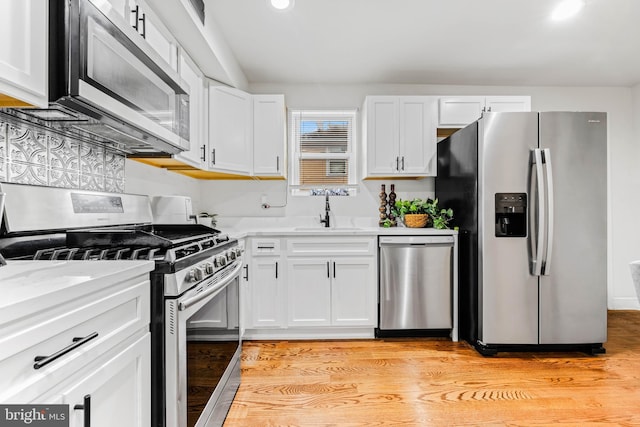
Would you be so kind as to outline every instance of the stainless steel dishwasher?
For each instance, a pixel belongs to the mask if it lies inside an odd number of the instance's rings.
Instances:
[[[452,329],[452,310],[453,258],[454,238],[450,236],[379,236],[379,326],[377,332],[378,337],[396,334],[404,335],[419,331]]]

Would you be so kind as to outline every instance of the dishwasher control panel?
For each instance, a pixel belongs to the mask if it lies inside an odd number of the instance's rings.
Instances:
[[[447,244],[452,245],[454,242],[454,237],[449,235],[447,236],[423,235],[406,235],[402,236],[379,236],[379,245],[408,245],[430,245]]]

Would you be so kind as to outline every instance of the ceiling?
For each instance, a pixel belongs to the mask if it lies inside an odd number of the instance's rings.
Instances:
[[[548,17],[558,0],[296,0],[293,10],[283,12],[272,9],[265,0],[205,0],[207,14],[212,14],[249,83],[329,83],[333,84],[376,83],[474,85],[629,86],[640,84],[640,0],[589,0],[579,16],[567,21],[555,22]]]

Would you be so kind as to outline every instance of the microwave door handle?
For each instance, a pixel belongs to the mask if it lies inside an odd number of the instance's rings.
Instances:
[[[542,269],[542,274],[548,276],[551,268],[552,250],[554,235],[554,189],[552,173],[552,165],[550,149],[543,149],[543,162],[545,171],[546,183],[546,228],[546,248]]]
[[[536,205],[537,211],[537,235],[531,237],[536,239],[537,243],[535,249],[535,257],[533,263],[533,275],[538,276],[542,275],[542,266],[544,242],[546,228],[545,223],[545,212],[544,208],[545,202],[545,194],[542,158],[542,153],[540,149],[534,149],[534,155],[533,162],[535,166],[536,173],[537,195]]]

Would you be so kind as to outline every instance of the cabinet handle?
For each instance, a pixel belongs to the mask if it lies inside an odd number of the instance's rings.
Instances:
[[[336,263],[334,260],[333,265],[333,278],[336,278]]]
[[[405,158],[406,157],[402,156],[401,166],[401,170],[404,171],[405,169]]]
[[[212,165],[215,165],[216,161],[215,150],[216,152],[215,148],[213,149],[212,150]]]
[[[276,247],[272,246],[257,246],[257,249],[272,249],[272,250]]]
[[[142,27],[141,36],[146,39],[146,15],[144,12],[140,21],[142,23]]]
[[[202,145],[201,147],[202,153],[201,158],[202,162],[206,162],[206,145]]]
[[[47,356],[36,356],[33,361],[36,362],[33,366],[34,369],[39,369],[43,367],[64,355],[79,347],[98,336],[98,332],[94,332],[86,337],[73,337],[73,343],[59,351],[51,355]]]
[[[90,427],[91,421],[91,394],[84,395],[83,404],[78,404],[74,405],[74,410],[84,410],[83,423],[84,427]]]
[[[275,277],[277,280],[278,276],[278,262],[275,262]]]
[[[330,278],[330,263],[328,260],[326,264],[327,266],[327,278]]]
[[[280,168],[279,156],[276,156],[276,171],[279,172]]]
[[[396,170],[399,171],[399,158],[397,155],[396,160]]]
[[[249,279],[249,265],[247,264],[243,267],[245,270],[245,275],[244,280],[248,281]]]
[[[138,31],[139,13],[139,6],[137,5],[136,4],[135,9],[131,9],[131,12],[135,14],[134,21],[135,22],[132,26],[136,31],[137,33]]]

